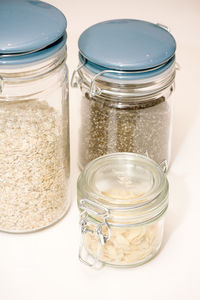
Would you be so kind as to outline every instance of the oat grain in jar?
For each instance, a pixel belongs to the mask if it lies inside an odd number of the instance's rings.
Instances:
[[[115,153],[105,155],[94,160],[87,165],[80,175],[78,182],[78,205],[80,212],[80,220],[82,240],[80,247],[79,257],[81,261],[90,266],[97,266],[101,263],[119,267],[132,267],[140,265],[148,261],[155,256],[160,249],[163,237],[164,223],[164,219],[168,204],[168,182],[165,175],[159,165],[152,160],[142,155],[130,153]]]
[[[69,170],[69,127],[68,104],[68,73],[66,63],[66,20],[64,16],[58,9],[44,2],[24,0],[1,0],[0,6],[0,132],[0,230],[11,232],[29,232],[44,228],[58,221],[67,211],[69,207],[69,201],[67,197]]]
[[[164,28],[158,25],[138,20],[122,19],[103,22],[90,27],[82,33],[79,39],[79,66],[73,75],[72,86],[78,85],[82,91],[79,163],[81,169],[90,161],[104,154],[116,152],[130,152],[147,155],[158,163],[162,165],[163,169],[167,170],[170,160],[171,127],[172,107],[172,96],[174,89],[174,83],[176,67],[175,58],[176,43],[172,35]]]

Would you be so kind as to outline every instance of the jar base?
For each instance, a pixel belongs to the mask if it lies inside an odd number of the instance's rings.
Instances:
[[[68,213],[71,207],[72,201],[70,201],[61,215],[52,222],[48,224],[41,227],[32,229],[24,230],[11,230],[5,229],[0,227],[0,232],[11,234],[26,234],[38,232],[46,229],[56,224],[64,218]]]
[[[122,265],[115,264],[104,262],[99,260],[99,262],[106,266],[114,268],[135,268],[145,264],[153,259],[159,254],[161,247],[162,244],[160,244],[159,247],[156,248],[147,258],[142,260],[137,263],[130,264],[126,265],[120,264]]]

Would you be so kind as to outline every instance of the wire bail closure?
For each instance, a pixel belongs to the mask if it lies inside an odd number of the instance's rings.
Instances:
[[[83,57],[83,63],[80,64],[73,72],[71,80],[71,86],[72,88],[76,88],[80,86],[81,80],[79,74],[79,70],[80,70],[85,66],[86,62],[87,61],[85,57]]]
[[[95,84],[97,79],[103,75],[107,73],[118,74],[118,75],[127,74],[138,74],[145,73],[151,71],[157,70],[158,69],[165,65],[165,63],[162,63],[164,64],[158,66],[151,69],[143,70],[128,71],[120,70],[114,70],[108,69],[101,71],[93,76],[90,81],[89,92],[90,99],[91,98],[101,95],[101,94],[106,91],[103,90]],[[84,57],[84,62],[78,66],[76,70],[73,72],[71,82],[71,86],[72,88],[76,87],[76,88],[80,86],[82,82],[82,81],[79,75],[79,71],[85,66],[87,60]],[[176,62],[176,69],[178,69],[177,64]]]
[[[85,65],[86,61],[85,59],[84,62],[77,67],[73,72],[71,80],[71,86],[72,88],[76,88],[80,86],[80,76],[75,76],[78,75],[78,71],[81,70],[84,65]]]
[[[154,24],[168,31],[169,32],[171,32],[170,28],[166,25],[160,23],[156,23]]]
[[[4,81],[2,76],[0,74],[0,95],[3,91]]]
[[[168,163],[166,159],[164,160],[159,164],[164,173],[166,173],[168,169]],[[151,159],[151,157],[149,155],[147,150],[143,153],[144,157],[145,155],[146,157]]]
[[[80,215],[81,235],[81,243],[79,249],[79,259],[80,261],[88,266],[92,267],[97,266],[99,262],[101,263],[99,260],[101,249],[101,248],[110,238],[110,228],[108,223],[107,220],[110,215],[110,213],[108,209],[102,206],[87,199],[82,199],[80,202],[80,209],[82,209],[82,211]],[[95,258],[94,256],[93,256],[85,249],[84,244],[84,236],[87,232],[98,235],[99,241]],[[97,225],[95,221],[88,220],[89,215],[97,216],[103,219],[103,222],[98,223]],[[95,225],[94,229],[90,229],[88,225],[88,223]],[[105,227],[107,232],[107,234],[103,234],[103,227]]]

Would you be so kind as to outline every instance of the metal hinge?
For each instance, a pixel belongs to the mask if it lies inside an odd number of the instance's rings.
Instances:
[[[101,247],[110,239],[110,229],[109,225],[107,221],[110,215],[110,213],[108,209],[102,206],[87,199],[82,199],[80,202],[80,208],[82,211],[80,215],[81,235],[81,241],[79,251],[79,257],[80,261],[87,265],[91,267],[98,266],[98,264],[102,265],[102,264],[99,260],[100,255],[101,251]],[[95,234],[98,236],[99,240],[96,255],[91,255],[88,251],[84,244],[84,238],[87,233]],[[89,216],[97,216],[102,220],[104,220],[102,222],[94,221],[89,220]],[[89,224],[93,224],[93,229],[89,228]],[[103,231],[104,227],[106,230],[106,234],[104,233],[103,235]]]
[[[4,82],[3,78],[0,74],[0,95],[3,91],[3,88]]]

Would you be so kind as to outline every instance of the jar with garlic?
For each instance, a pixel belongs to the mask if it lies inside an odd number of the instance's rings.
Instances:
[[[125,153],[115,153],[102,156],[94,160],[87,165],[80,175],[78,181],[78,204],[80,211],[80,220],[82,240],[80,247],[79,256],[80,260],[90,266],[94,266],[101,263],[119,267],[124,267],[137,266],[148,261],[156,255],[161,246],[163,237],[164,221],[164,216],[168,206],[168,182],[166,177],[159,165],[149,158],[138,154]]]

